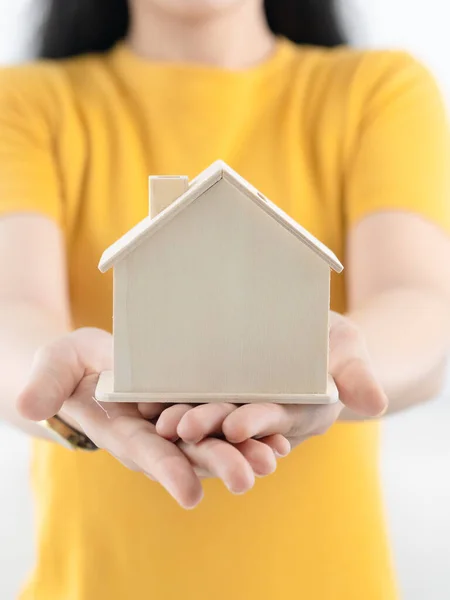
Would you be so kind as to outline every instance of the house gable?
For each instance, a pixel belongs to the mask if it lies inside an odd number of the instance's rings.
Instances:
[[[121,260],[115,308],[114,335],[122,342],[116,345],[115,364],[120,365],[115,374],[115,392],[214,393],[259,393],[288,394],[300,391],[325,394],[327,383],[328,306],[329,300],[329,266],[314,250],[304,244],[299,247],[297,238],[255,203],[246,201],[245,193],[223,176],[175,219],[169,221],[152,236],[142,240],[138,247]]]
[[[282,226],[301,242],[306,245],[325,261],[329,266],[337,272],[341,272],[343,267],[334,254],[324,245],[251,185],[223,162],[217,161],[191,182],[187,191],[167,208],[154,218],[147,217],[124,235],[105,251],[100,261],[99,270],[106,273],[117,261],[121,260],[141,244],[143,240],[150,237],[176,217],[192,203],[196,201],[211,188],[221,180],[226,181],[254,203]]]

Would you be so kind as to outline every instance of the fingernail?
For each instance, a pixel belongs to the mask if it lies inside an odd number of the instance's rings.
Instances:
[[[376,416],[375,418],[380,418],[384,416],[387,412],[389,408],[389,405],[386,405],[384,409],[377,415]]]
[[[250,491],[248,489],[238,490],[234,489],[232,485],[227,482],[224,482],[229,492],[230,492],[234,495],[243,495],[248,491]]]
[[[189,437],[185,436],[182,438],[186,443],[191,444],[198,444],[201,440],[202,442],[203,437],[201,436],[193,437]]]
[[[274,453],[277,458],[283,458],[289,455],[290,451],[290,450],[283,454],[278,452],[279,451],[274,450]]]
[[[234,495],[239,495],[237,496],[244,495],[246,492],[246,490],[242,491],[236,491],[232,489],[232,488],[227,485],[228,490]]]
[[[203,489],[200,495],[197,499],[193,501],[188,503],[184,502],[182,498],[178,488],[171,481],[167,481],[162,485],[166,490],[183,509],[187,510],[191,510],[195,508],[200,502],[203,498]]]
[[[270,469],[264,473],[257,473],[255,470],[254,473],[255,477],[258,478],[264,478],[272,474],[276,471],[277,466],[276,462],[275,462]]]

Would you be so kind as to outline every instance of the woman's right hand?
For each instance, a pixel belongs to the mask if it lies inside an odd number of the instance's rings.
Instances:
[[[188,444],[164,439],[156,433],[155,425],[141,414],[135,403],[108,403],[103,406],[93,399],[100,371],[112,370],[112,336],[105,331],[85,327],[68,334],[40,350],[36,354],[29,381],[17,400],[17,408],[22,417],[35,421],[40,421],[59,414],[61,418],[86,434],[98,447],[107,451],[130,469],[141,472],[162,485],[182,507],[191,508],[199,503],[203,494],[200,476],[220,477],[232,493],[244,493],[253,486],[255,475],[264,476],[274,471],[276,467],[276,454],[285,455],[288,450],[288,442],[281,436],[271,436],[264,440],[248,440],[242,444],[233,445],[221,439],[208,438],[197,444]],[[161,404],[152,406],[155,418],[161,413],[165,406]]]

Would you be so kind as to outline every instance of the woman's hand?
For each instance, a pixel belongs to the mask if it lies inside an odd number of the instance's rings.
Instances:
[[[246,440],[234,445],[220,439],[209,438],[196,445],[172,442],[162,438],[156,432],[154,424],[142,416],[136,404],[112,403],[101,405],[93,400],[99,372],[112,368],[112,337],[106,332],[95,329],[79,329],[42,348],[36,355],[29,382],[18,399],[17,406],[21,415],[28,419],[38,421],[51,417],[58,413],[62,419],[82,431],[99,447],[107,451],[130,469],[141,472],[160,483],[183,507],[190,508],[198,504],[202,496],[201,476],[219,477],[232,493],[244,493],[253,486],[255,475],[268,475],[276,469],[276,455],[285,455],[290,451],[289,443],[281,435],[273,435],[262,441]],[[164,409],[165,405],[148,405],[155,418]]]
[[[180,405],[167,408],[160,416],[156,426],[158,433],[165,438],[173,439],[177,436],[187,444],[196,444],[212,435],[223,434],[226,439],[233,443],[241,443],[247,440],[281,433],[294,446],[311,437],[325,433],[336,420],[344,406],[365,417],[377,417],[387,409],[387,398],[372,371],[368,354],[364,341],[357,327],[347,318],[336,313],[330,313],[330,345],[329,370],[338,388],[340,401],[331,405],[304,405],[252,404],[241,406],[230,404],[210,404],[193,407],[186,405]]]

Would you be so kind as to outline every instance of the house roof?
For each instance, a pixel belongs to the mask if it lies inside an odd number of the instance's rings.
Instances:
[[[143,240],[147,239],[176,216],[211,187],[222,179],[227,181],[248,197],[270,216],[322,258],[332,269],[339,273],[343,270],[343,266],[334,254],[323,244],[267,198],[225,163],[219,160],[214,163],[194,179],[190,183],[188,190],[154,218],[147,217],[131,229],[107,249],[103,253],[99,265],[100,271],[104,273],[139,246]]]

